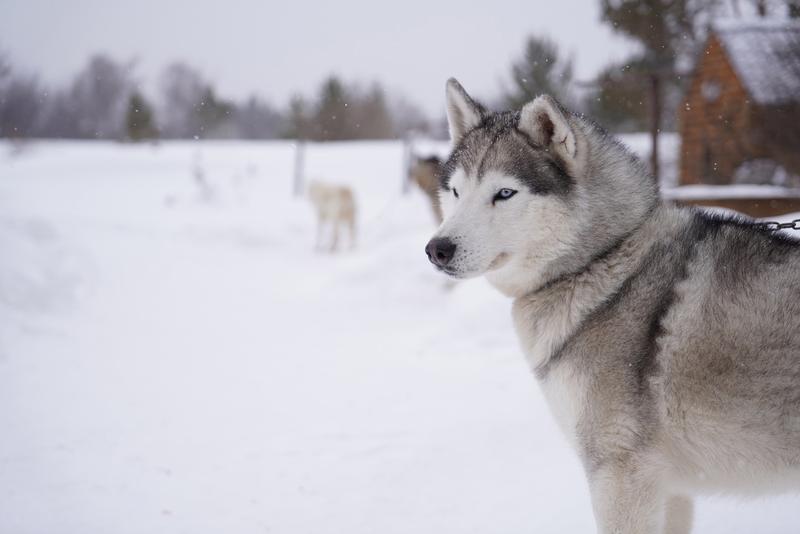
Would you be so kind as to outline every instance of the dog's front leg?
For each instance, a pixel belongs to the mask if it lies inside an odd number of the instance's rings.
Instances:
[[[348,222],[350,241],[350,246],[351,250],[356,248],[356,225],[355,218],[351,217]]]
[[[599,534],[648,534],[664,532],[665,507],[665,498],[655,478],[632,466],[630,462],[610,462],[599,468],[590,475],[590,486],[593,506]]]
[[[332,238],[330,246],[330,252],[332,253],[336,252],[338,246],[339,238],[339,234],[341,222],[340,219],[337,218],[332,220]]]
[[[315,246],[314,248],[316,252],[322,250],[322,242],[324,226],[324,221],[322,217],[318,215],[317,220],[317,224],[315,242]]]

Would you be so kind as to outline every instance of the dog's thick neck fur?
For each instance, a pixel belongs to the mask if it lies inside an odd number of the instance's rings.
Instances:
[[[603,251],[575,270],[566,271],[535,289],[515,297],[513,305],[513,315],[522,346],[535,348],[526,352],[530,366],[541,379],[546,375],[550,359],[586,316],[590,314],[605,302],[635,273],[651,246],[666,236],[673,235],[693,216],[691,212],[676,209],[657,201],[639,224]]]

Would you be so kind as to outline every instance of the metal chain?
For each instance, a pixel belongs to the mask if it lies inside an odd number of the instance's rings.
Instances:
[[[794,221],[782,223],[774,221],[770,221],[758,223],[756,226],[766,231],[775,231],[785,229],[800,230],[800,219],[795,219]]]

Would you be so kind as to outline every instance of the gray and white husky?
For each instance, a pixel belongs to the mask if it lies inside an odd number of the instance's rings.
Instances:
[[[576,449],[585,468],[600,533],[689,533],[692,520],[692,495],[702,492],[749,493],[800,488],[800,244],[742,219],[723,218],[660,202],[656,183],[636,157],[593,123],[567,110],[549,96],[540,96],[516,112],[490,113],[472,99],[455,80],[447,82],[447,110],[453,149],[441,175],[441,197],[445,220],[425,249],[435,267],[455,278],[485,277],[500,291],[513,299],[513,319],[522,347],[561,428]]]

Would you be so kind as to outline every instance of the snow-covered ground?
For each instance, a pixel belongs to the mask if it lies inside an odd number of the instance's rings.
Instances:
[[[44,142],[17,148],[0,145],[0,533],[288,533],[397,534],[591,532],[593,524],[587,490],[577,459],[559,433],[518,350],[509,315],[509,303],[480,280],[449,286],[428,264],[422,249],[434,226],[425,198],[415,191],[401,196],[403,146],[392,142],[308,146],[307,174],[355,187],[360,209],[360,239],[356,250],[335,256],[313,252],[314,220],[307,202],[292,197],[293,147],[288,143],[166,143],[156,147],[102,143]],[[698,504],[697,533],[795,532],[800,524],[800,497],[786,496],[764,500],[704,499]],[[198,172],[207,186],[197,186]]]

